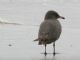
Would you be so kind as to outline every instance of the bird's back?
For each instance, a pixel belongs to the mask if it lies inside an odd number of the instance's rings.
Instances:
[[[57,40],[59,37],[61,33],[61,25],[59,21],[57,20],[45,20],[41,23],[38,36],[39,40],[40,45],[41,44],[46,44],[44,43],[48,44]]]

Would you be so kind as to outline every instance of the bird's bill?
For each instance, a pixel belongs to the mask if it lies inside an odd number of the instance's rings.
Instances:
[[[61,16],[58,18],[64,19],[66,18]]]

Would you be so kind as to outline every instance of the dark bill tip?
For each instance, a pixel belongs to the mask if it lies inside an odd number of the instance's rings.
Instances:
[[[64,19],[66,18],[61,16],[58,18]]]

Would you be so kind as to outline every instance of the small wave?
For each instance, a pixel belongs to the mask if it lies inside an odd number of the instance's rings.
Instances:
[[[7,24],[18,25],[23,25],[19,23],[15,23],[5,22],[1,22],[0,20],[0,24]]]

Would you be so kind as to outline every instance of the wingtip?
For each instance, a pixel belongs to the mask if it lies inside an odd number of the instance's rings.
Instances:
[[[36,39],[33,41],[38,41],[40,39]]]

